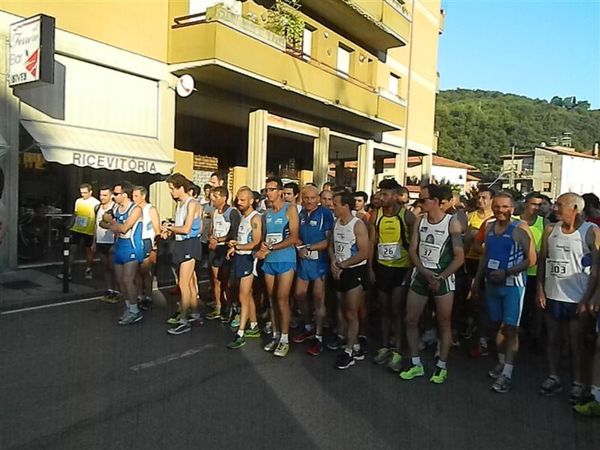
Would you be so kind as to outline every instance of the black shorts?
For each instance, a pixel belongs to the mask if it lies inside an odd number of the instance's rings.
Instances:
[[[570,321],[578,318],[577,313],[578,303],[573,303],[554,300],[548,298],[546,301],[546,308],[547,314],[549,314],[555,319],[559,321]]]
[[[202,254],[201,249],[201,244],[198,238],[191,238],[179,241],[175,241],[173,247],[172,260],[174,265],[178,266],[182,263],[193,259],[200,262]]]
[[[109,255],[112,249],[114,244],[102,243],[96,243],[96,253],[104,255]]]
[[[78,246],[82,245],[85,247],[91,247],[93,243],[93,236],[73,231],[71,231],[70,240],[71,244],[77,245]]]
[[[230,262],[225,258],[226,256],[228,247],[225,245],[218,245],[215,250],[209,250],[209,265],[213,267],[222,267]]]
[[[143,251],[144,259],[149,258],[152,251],[153,245],[152,240],[150,239],[144,239],[143,242]]]
[[[466,258],[465,260],[464,267],[468,277],[473,279],[476,275],[478,268],[479,264],[479,260],[477,259]]]
[[[251,254],[245,255],[247,254],[236,254],[233,258],[232,267],[233,268],[232,273],[234,279],[240,279],[248,276],[253,274],[254,266],[254,256]]]
[[[377,290],[387,293],[391,293],[392,290],[399,287],[407,286],[407,276],[409,269],[407,268],[389,267],[379,263],[377,263],[375,267],[376,285]]]
[[[367,280],[368,276],[367,271],[367,265],[365,264],[359,266],[342,270],[339,281],[334,279],[333,287],[337,292],[346,292],[360,286],[365,290],[367,289]]]

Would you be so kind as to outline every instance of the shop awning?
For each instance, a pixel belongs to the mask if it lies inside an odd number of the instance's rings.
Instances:
[[[34,140],[48,162],[54,162],[66,165],[72,164],[77,166],[111,170],[131,171],[141,173],[161,174],[168,175],[175,164],[173,160],[160,145],[157,139],[146,137],[46,122],[22,120],[21,123]]]

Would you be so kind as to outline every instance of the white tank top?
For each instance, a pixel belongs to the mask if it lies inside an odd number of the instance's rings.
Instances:
[[[226,236],[229,232],[231,226],[231,222],[227,220],[225,216],[228,218],[230,218],[231,211],[229,210],[233,207],[230,206],[222,213],[215,209],[213,213],[213,233],[214,237],[218,238],[222,238]]]
[[[449,223],[453,217],[447,213],[440,222],[433,224],[429,222],[427,215],[424,215],[419,224],[419,240],[418,255],[424,267],[428,269],[439,269],[443,270],[449,265],[453,258],[450,242]]]
[[[548,299],[572,303],[579,303],[587,288],[591,267],[591,251],[586,241],[586,236],[590,228],[596,228],[595,224],[588,222],[583,222],[575,232],[568,234],[562,233],[562,222],[557,222],[548,238],[546,265],[546,274],[544,286],[545,294]]]
[[[193,200],[193,197],[188,197],[184,202],[178,203],[176,210],[175,219],[175,226],[179,227],[184,225],[187,217],[188,212],[188,208],[189,202]],[[188,238],[187,236],[182,234],[175,234],[175,241],[182,241]]]
[[[334,228],[334,235],[333,239],[334,243],[334,249],[335,257],[337,262],[342,262],[347,260],[358,253],[358,247],[356,241],[356,237],[354,229],[355,225],[359,220],[354,216],[347,224],[343,225],[339,219],[336,220]],[[368,262],[364,259],[363,261],[350,267],[356,267],[364,265]]]
[[[237,240],[239,244],[249,244],[252,240],[252,226],[251,222],[254,216],[255,216],[259,213],[257,211],[253,211],[247,216],[242,216],[239,226],[237,236]],[[240,255],[248,255],[253,252],[250,250],[236,250],[236,253]]]
[[[142,234],[142,239],[144,240],[148,239],[154,241],[155,236],[156,234],[152,222],[150,212],[152,205],[147,203],[142,210],[142,221],[143,225]]]
[[[113,209],[115,205],[111,201],[106,208],[103,208],[102,204],[100,204],[96,216],[95,224],[96,228],[96,243],[101,244],[114,244],[115,240],[114,234],[111,230],[100,227],[101,222],[104,214]]]

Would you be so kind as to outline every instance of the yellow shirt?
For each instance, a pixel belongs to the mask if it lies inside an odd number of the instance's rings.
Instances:
[[[86,200],[82,198],[77,199],[75,203],[74,218],[74,223],[71,229],[71,231],[92,236],[94,232],[95,224],[95,207],[101,203],[95,197],[91,197]]]
[[[491,214],[482,218],[478,214],[477,210],[468,214],[468,227],[472,230],[479,230],[482,224],[493,215]],[[479,260],[480,256],[477,252],[470,248],[465,258]]]

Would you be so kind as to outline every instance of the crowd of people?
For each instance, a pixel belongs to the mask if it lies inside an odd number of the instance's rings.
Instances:
[[[571,352],[572,380],[569,399],[577,413],[600,417],[600,293],[598,282],[600,239],[600,203],[594,194],[563,193],[552,206],[549,198],[533,191],[518,205],[509,193],[482,188],[467,205],[448,186],[433,184],[421,186],[418,200],[410,203],[408,190],[392,179],[384,179],[370,198],[368,194],[326,184],[321,190],[314,184],[283,183],[279,178],[267,178],[262,194],[242,186],[232,198],[217,173],[203,189],[176,172],[165,180],[177,206],[174,220],[160,220],[157,209],[148,203],[146,188],[125,182],[101,187],[95,200],[90,184],[81,185],[81,197],[76,204],[71,242],[86,247],[86,276],[91,277],[94,254],[99,255],[108,287],[103,301],[126,303],[119,325],[137,324],[152,306],[153,271],[159,241],[169,242],[180,296],[176,311],[167,319],[169,335],[181,335],[210,319],[229,324],[235,333],[227,346],[231,350],[242,348],[250,340],[266,336],[264,350],[283,359],[293,344],[315,358],[326,349],[338,352],[334,367],[347,370],[373,350],[372,361],[397,373],[404,381],[426,376],[421,354],[428,345],[434,346],[436,362],[428,380],[441,385],[448,380],[450,349],[467,341],[474,343],[469,350],[472,357],[488,356],[493,348],[497,360],[489,372],[492,392],[505,393],[510,390],[521,339],[547,354],[548,376],[540,385],[539,394],[550,397],[565,389],[559,373],[559,360],[566,343]],[[209,299],[199,296],[198,272],[206,259],[210,275]]]

